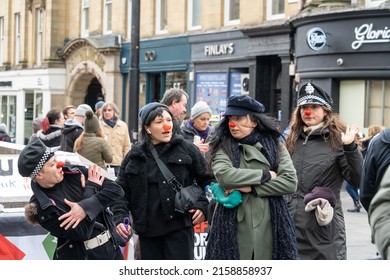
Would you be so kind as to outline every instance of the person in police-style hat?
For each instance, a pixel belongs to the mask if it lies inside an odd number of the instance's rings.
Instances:
[[[228,97],[227,106],[224,118],[216,129],[215,134],[210,143],[210,149],[207,155],[209,166],[220,186],[211,185],[216,201],[222,202],[217,204],[212,219],[212,227],[206,249],[206,259],[240,259],[244,260],[257,259],[298,259],[294,227],[282,195],[295,193],[297,180],[295,170],[286,148],[278,139],[281,133],[276,119],[270,117],[265,114],[265,105],[247,95],[237,95]],[[238,191],[242,199],[236,199]]]
[[[294,219],[296,230],[299,254],[301,259],[347,259],[344,218],[340,200],[340,193],[344,180],[355,186],[359,186],[362,161],[362,156],[355,142],[355,137],[359,130],[357,125],[345,125],[337,114],[333,113],[333,102],[330,94],[313,82],[303,82],[299,87],[297,105],[292,114],[288,134],[285,140],[286,146],[292,158],[299,179],[296,193],[288,201],[289,210]],[[306,203],[303,197],[312,192],[317,185],[331,189],[337,200],[334,206],[334,215],[332,221],[325,227],[318,224],[312,211],[305,212]],[[325,197],[318,197],[324,200]]]
[[[56,161],[56,156],[50,148],[46,147],[40,139],[35,136],[21,152],[18,161],[18,168],[20,175],[31,179],[31,188],[34,193],[25,209],[25,216],[28,222],[34,225],[39,224],[58,239],[53,258],[58,260],[73,259],[124,259],[113,237],[114,226],[108,224],[109,215],[103,210],[123,196],[123,192],[120,186],[113,181],[106,179],[101,173],[101,168],[91,164],[89,168]]]

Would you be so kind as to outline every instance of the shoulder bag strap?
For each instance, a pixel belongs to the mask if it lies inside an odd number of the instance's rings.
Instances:
[[[167,167],[161,160],[158,155],[156,149],[153,147],[150,148],[150,149],[153,156],[160,170],[165,178],[168,182],[168,183],[172,185],[173,189],[176,191],[180,191],[180,190],[182,187],[180,183],[176,180],[176,178]]]

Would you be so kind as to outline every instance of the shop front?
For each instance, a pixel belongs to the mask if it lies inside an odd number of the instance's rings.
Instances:
[[[65,88],[65,69],[46,69],[26,70],[0,72],[0,123],[5,123],[9,134],[13,141],[18,144],[26,144],[32,134],[32,122],[37,117],[44,117],[46,112],[50,110],[55,100],[63,99]]]
[[[323,14],[301,17],[292,20],[291,23],[295,30],[296,80],[301,81],[313,81],[330,93],[335,103],[335,109],[347,123],[357,123],[366,132],[367,127],[372,124],[390,126],[390,36],[390,13],[388,9],[368,9],[366,10],[353,10],[328,14]]]
[[[190,48],[188,41],[188,37],[179,37],[145,40],[140,41],[139,58],[139,108],[146,104],[154,101],[159,102],[162,98],[165,91],[171,88],[179,88],[189,93],[191,89],[188,82],[189,78]],[[120,67],[123,79],[122,95],[126,101],[128,96],[129,69],[131,64],[130,58],[131,43],[124,43],[122,48],[121,59],[121,65]],[[132,116],[137,117],[139,113],[135,112]],[[127,100],[128,103],[132,100]]]

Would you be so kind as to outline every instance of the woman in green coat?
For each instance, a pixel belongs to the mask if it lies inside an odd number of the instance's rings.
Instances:
[[[297,179],[295,170],[290,157],[284,145],[280,143],[279,138],[281,134],[276,120],[265,115],[263,105],[249,96],[231,96],[228,100],[225,117],[217,129],[214,137],[211,141],[209,154],[207,156],[212,170],[223,192],[227,196],[219,198],[221,191],[217,187],[212,188],[218,202],[213,216],[206,254],[206,259],[298,259],[296,241],[293,223],[282,195],[294,193],[296,189]],[[236,192],[240,192],[242,202],[235,207],[235,201],[224,202]]]

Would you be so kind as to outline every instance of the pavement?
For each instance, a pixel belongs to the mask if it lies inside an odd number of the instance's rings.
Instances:
[[[362,207],[360,212],[348,212],[347,209],[353,208],[353,203],[352,199],[347,192],[343,189],[341,192],[341,199],[343,207],[345,223],[346,227],[347,245],[347,260],[368,260],[377,258],[377,250],[375,245],[371,243],[371,230],[368,221],[368,216],[366,211]]]

